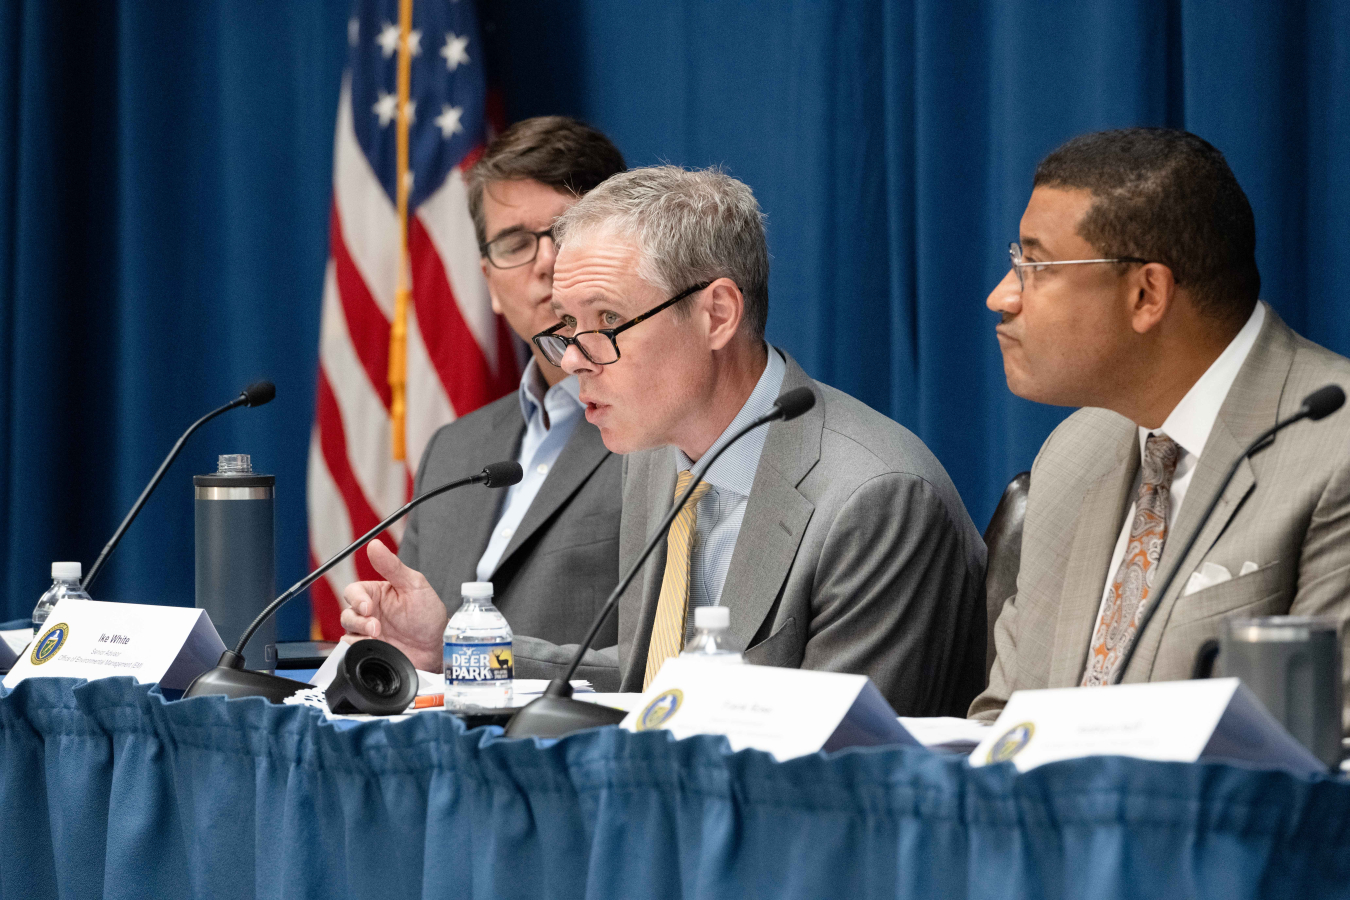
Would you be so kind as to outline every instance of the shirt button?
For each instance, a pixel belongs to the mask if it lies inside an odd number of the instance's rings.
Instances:
[[[500,537],[505,538],[510,538],[513,533],[513,529],[509,528],[503,528],[500,532]]]
[[[548,464],[539,464],[536,468],[537,473],[542,475],[546,475],[548,471]]]

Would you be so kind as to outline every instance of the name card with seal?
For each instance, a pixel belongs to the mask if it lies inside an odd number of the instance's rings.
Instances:
[[[51,611],[47,620],[2,683],[10,689],[29,677],[68,677],[92,680],[112,676],[132,676],[142,683],[159,683],[163,688],[184,690],[199,673],[215,666],[225,647],[206,613],[199,609],[83,600],[65,597]]]
[[[1294,739],[1237,678],[1021,691],[1013,693],[991,731],[968,757],[972,767],[1010,761],[1022,772],[1053,761],[1100,755],[1126,756],[1159,761],[1222,762],[1286,771],[1303,776],[1326,772],[1326,767],[1307,749]]]
[[[668,730],[678,739],[697,734],[725,734],[733,751],[750,747],[768,752],[780,761],[824,750],[828,752],[854,746],[900,745],[921,746],[900,724],[892,708],[866,676],[793,669],[720,663],[677,657],[666,662],[621,726],[631,731]]]

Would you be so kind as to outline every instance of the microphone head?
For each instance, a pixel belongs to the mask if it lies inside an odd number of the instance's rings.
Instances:
[[[816,399],[814,392],[809,387],[800,387],[778,396],[774,406],[779,410],[781,421],[787,421],[793,419],[808,411],[815,405]]]
[[[1333,384],[1322,387],[1306,396],[1301,407],[1308,418],[1315,421],[1323,418],[1341,408],[1345,401],[1345,394],[1341,387]]]
[[[275,398],[276,392],[275,384],[264,379],[251,384],[240,393],[245,399],[245,406],[254,407],[266,404]]]
[[[482,474],[486,486],[492,488],[508,487],[521,481],[523,477],[523,470],[519,463],[512,461],[503,461],[490,464],[485,467]]]

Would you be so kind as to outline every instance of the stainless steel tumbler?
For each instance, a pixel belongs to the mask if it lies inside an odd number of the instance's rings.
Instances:
[[[1273,616],[1254,618],[1233,618],[1226,621],[1219,641],[1209,641],[1200,649],[1196,670],[1198,676],[1208,678],[1216,660],[1220,675],[1239,677],[1284,727],[1329,767],[1339,764],[1341,753],[1341,725],[1342,664],[1337,622],[1330,618]]]
[[[274,476],[253,474],[249,454],[220,455],[216,474],[194,476],[195,500],[195,606],[206,610],[226,646],[232,648],[244,630],[275,596]],[[275,620],[268,620],[258,631],[246,652],[246,667],[256,669],[264,668],[264,646],[275,641]]]

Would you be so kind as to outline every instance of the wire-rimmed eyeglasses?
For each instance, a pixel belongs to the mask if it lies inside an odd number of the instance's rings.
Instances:
[[[1028,262],[1024,260],[1021,245],[1017,242],[1011,242],[1008,247],[1012,266],[1018,277],[1020,290],[1026,290],[1028,282],[1035,272],[1050,266],[1113,263],[1133,263],[1146,264],[1148,260],[1135,257],[1124,257],[1104,259],[1091,259],[1040,261]]]

